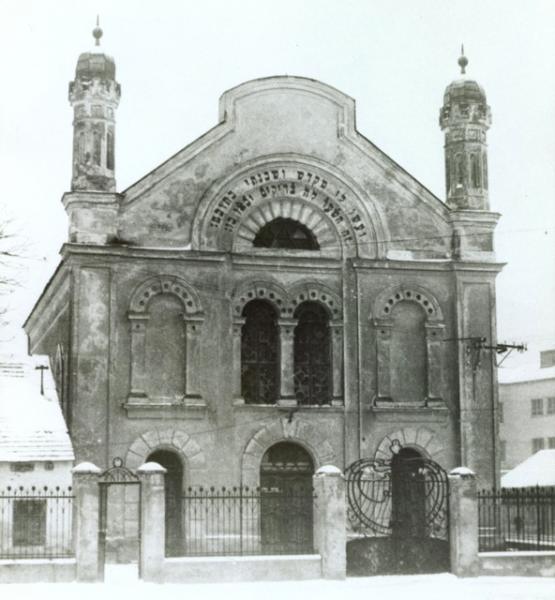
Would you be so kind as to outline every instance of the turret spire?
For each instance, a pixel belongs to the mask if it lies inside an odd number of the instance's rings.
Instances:
[[[458,60],[458,63],[461,69],[461,74],[465,75],[466,71],[466,67],[468,64],[468,60],[464,53],[464,44],[461,44],[461,55]]]
[[[99,17],[97,14],[96,22],[96,26],[93,30],[92,34],[95,39],[95,44],[96,46],[100,46],[100,40],[103,35],[103,31],[100,27],[99,22]]]
[[[116,80],[115,60],[98,49],[91,52],[86,52],[80,55],[77,63],[74,81],[69,84],[69,100],[74,109],[74,134],[72,190],[87,191],[115,191],[115,112],[119,102],[121,90]],[[98,47],[103,33],[97,16],[96,26],[92,33]]]
[[[487,151],[486,134],[491,122],[491,115],[484,91],[476,81],[463,77],[452,82],[447,88],[444,95],[444,102],[440,112],[440,125],[445,134],[446,193],[448,206],[457,209],[489,210],[488,196]],[[464,46],[461,44],[461,54],[458,61],[463,76],[469,61],[464,54]]]

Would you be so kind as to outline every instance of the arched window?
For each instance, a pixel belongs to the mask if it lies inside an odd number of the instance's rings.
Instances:
[[[304,302],[297,309],[294,316],[299,320],[294,332],[294,383],[295,395],[299,405],[316,405],[329,404],[331,400],[331,352],[329,318],[327,312],[320,304],[313,302]]]
[[[111,170],[114,170],[114,134],[112,130],[109,130],[107,134],[107,138],[106,161],[106,167]]]
[[[481,178],[480,159],[479,155],[473,154],[471,157],[471,163],[472,185],[473,188],[477,188],[481,187]]]
[[[261,300],[253,300],[244,307],[242,315],[246,320],[242,327],[241,344],[241,392],[246,403],[272,404],[276,402],[279,394],[279,337],[276,312],[270,303]]]
[[[420,305],[414,302],[406,301],[400,301],[393,309],[392,318],[390,367],[391,379],[391,398],[397,402],[406,402],[423,403],[426,397],[427,350],[425,328],[425,314]]]
[[[159,294],[150,301],[148,308],[149,317],[146,329],[146,342],[145,363],[148,367],[148,376],[145,380],[146,391],[149,397],[174,399],[185,395],[185,332],[182,303],[174,296],[169,294]]]
[[[271,248],[280,248],[310,250],[319,250],[319,245],[317,240],[310,230],[302,224],[294,220],[280,217],[273,220],[262,227],[254,239],[253,244],[256,247]]]

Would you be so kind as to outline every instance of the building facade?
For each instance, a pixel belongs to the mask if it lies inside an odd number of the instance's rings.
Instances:
[[[446,203],[439,199],[355,129],[355,101],[338,90],[314,80],[289,76],[252,80],[222,94],[219,124],[122,192],[115,191],[115,112],[121,95],[113,59],[100,52],[81,54],[68,96],[74,111],[73,175],[71,189],[62,198],[69,217],[69,237],[57,269],[25,324],[31,350],[63,359],[58,383],[78,459],[106,468],[117,455],[130,469],[152,459],[169,469],[166,484],[175,498],[190,484],[255,485],[299,473],[309,476],[319,467],[330,463],[342,469],[362,456],[388,460],[397,449],[407,447],[449,469],[462,464],[475,470],[484,484],[497,478],[496,431],[496,371],[491,354],[475,352],[469,338],[495,339],[495,278],[501,267],[495,260],[492,235],[499,215],[489,210],[486,140],[491,115],[483,89],[466,77],[447,86],[439,122],[445,133]]]
[[[533,368],[527,366],[500,372],[499,393],[500,407],[499,416],[500,424],[499,429],[501,464],[502,471],[510,470],[541,449],[555,449],[555,350],[540,351],[539,365]]]

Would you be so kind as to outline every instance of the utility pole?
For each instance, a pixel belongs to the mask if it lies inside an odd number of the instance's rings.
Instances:
[[[41,395],[44,395],[44,371],[49,369],[49,367],[45,365],[40,365],[35,367],[35,370],[39,370],[40,372],[40,391]]]

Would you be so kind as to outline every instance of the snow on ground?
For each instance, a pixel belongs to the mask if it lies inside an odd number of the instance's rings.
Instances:
[[[487,577],[459,579],[451,574],[350,578],[345,581],[313,581],[262,583],[194,584],[150,584],[138,582],[135,575],[136,568],[124,566],[113,567],[109,565],[105,584],[6,584],[0,586],[0,595],[3,600],[99,600],[128,600],[174,600],[178,599],[213,600],[313,600],[406,600],[555,600],[555,578]]]

